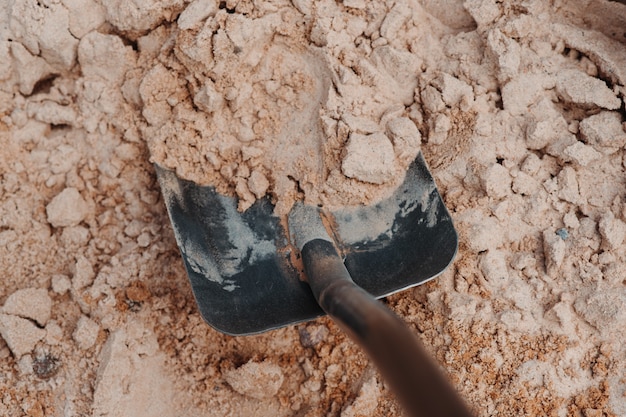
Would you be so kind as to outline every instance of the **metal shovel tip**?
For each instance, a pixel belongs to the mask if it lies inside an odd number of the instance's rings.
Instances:
[[[299,261],[299,251],[309,239],[320,238],[333,241],[355,283],[378,298],[421,284],[437,276],[450,264],[456,252],[458,239],[450,216],[420,153],[408,170],[404,181],[389,198],[371,206],[346,207],[340,210],[322,212],[324,232],[310,210],[298,203],[285,221],[273,214],[275,209],[268,198],[260,199],[244,212],[237,212],[237,198],[220,195],[214,188],[178,178],[174,172],[156,165],[156,170],[175,235],[201,313],[206,322],[223,333],[234,335],[252,334],[315,318],[324,314],[318,305],[308,285]]]

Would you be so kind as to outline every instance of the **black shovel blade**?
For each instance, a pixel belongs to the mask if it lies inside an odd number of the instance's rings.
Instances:
[[[213,187],[203,186],[178,178],[174,172],[156,165],[156,170],[170,218],[200,312],[207,323],[223,333],[234,335],[252,334],[315,318],[324,314],[318,305],[301,271],[294,264],[299,255],[289,239],[286,223],[274,214],[274,207],[267,198],[258,201],[243,213],[237,211],[237,199],[218,194]],[[404,181],[391,197],[375,205],[353,207],[325,213],[338,249],[342,253],[346,267],[356,284],[378,298],[421,284],[437,276],[448,266],[456,254],[458,239],[450,216],[420,153],[408,170]]]

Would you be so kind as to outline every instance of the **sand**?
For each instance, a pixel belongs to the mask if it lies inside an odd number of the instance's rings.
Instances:
[[[267,195],[284,214],[296,199],[329,205],[355,204],[375,200],[393,188],[406,165],[421,149],[459,230],[460,248],[454,264],[438,279],[388,298],[385,303],[408,323],[479,416],[626,416],[626,244],[626,204],[624,102],[626,94],[626,4],[603,0],[500,2],[485,0],[453,1],[278,1],[144,0],[131,3],[63,0],[43,2],[4,2],[0,16],[0,254],[3,276],[0,292],[0,415],[55,416],[242,416],[399,416],[402,412],[366,356],[327,318],[247,337],[229,337],[212,330],[200,318],[169,223],[151,161],[158,161],[185,176],[239,197],[241,210]]]
[[[213,2],[197,2],[179,18],[179,24],[167,28],[168,41],[162,45],[141,81],[142,113],[149,124],[141,130],[148,143],[153,162],[177,172],[178,176],[205,185],[211,185],[224,194],[237,196],[240,210],[246,210],[256,200],[269,195],[279,215],[286,215],[295,201],[304,200],[309,204],[332,208],[376,202],[389,195],[402,181],[405,170],[419,152],[421,135],[415,123],[420,122],[414,96],[423,59],[410,51],[410,39],[416,34],[397,32],[411,14],[410,8],[397,6],[386,18],[384,9],[370,6],[346,7],[330,2],[317,5],[304,3],[294,4],[280,0],[257,5],[239,5],[233,10]],[[368,39],[377,27],[387,38]],[[195,7],[203,13],[194,15]]]

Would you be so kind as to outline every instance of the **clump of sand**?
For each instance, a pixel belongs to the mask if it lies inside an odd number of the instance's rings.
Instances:
[[[323,204],[328,207],[367,203],[389,195],[402,181],[404,172],[420,150],[421,135],[415,123],[420,123],[414,92],[423,63],[417,54],[411,54],[407,39],[412,35],[399,32],[400,27],[411,18],[411,8],[399,6],[390,14],[377,20],[367,16],[367,12],[383,13],[366,4],[349,7],[328,3],[322,7],[300,4],[296,6],[278,1],[255,6],[249,5],[234,12],[213,2],[205,2],[200,16],[185,12],[169,33],[171,42],[159,52],[159,62],[141,79],[140,92],[144,106],[142,112],[149,124],[142,131],[148,141],[153,161],[176,171],[179,176],[203,185],[214,185],[220,193],[237,196],[241,211],[247,208],[257,199],[270,195],[279,214],[286,214],[295,200],[304,199],[311,204]],[[379,29],[386,35],[377,42],[367,36]],[[393,43],[386,41],[398,37]]]

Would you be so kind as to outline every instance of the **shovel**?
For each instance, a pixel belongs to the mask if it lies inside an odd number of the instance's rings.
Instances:
[[[156,171],[173,228],[200,312],[206,322],[221,332],[232,335],[253,334],[312,319],[327,313],[367,352],[406,410],[413,416],[467,416],[471,415],[443,374],[403,322],[381,303],[375,300],[433,279],[449,265],[457,251],[457,234],[421,152],[407,171],[404,181],[389,198],[371,206],[347,207],[333,212],[296,202],[286,220],[276,216],[269,198],[259,200],[243,213],[237,211],[237,199],[217,193],[213,187],[203,186],[178,178],[174,172],[155,165]]]

